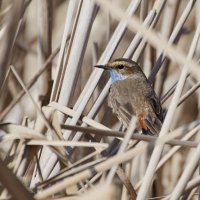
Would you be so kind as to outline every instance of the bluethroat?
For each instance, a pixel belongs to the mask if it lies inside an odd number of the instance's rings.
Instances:
[[[108,101],[108,105],[112,108],[113,112],[116,113],[118,118],[122,123],[126,127],[128,127],[130,120],[134,114],[137,118],[138,127],[145,133],[156,135],[158,135],[160,131],[162,125],[163,117],[162,108],[159,100],[156,94],[148,80],[139,65],[135,62],[129,59],[120,58],[108,63],[105,65],[98,65],[94,67],[102,68],[106,70],[109,70],[112,81],[111,87],[109,93]]]

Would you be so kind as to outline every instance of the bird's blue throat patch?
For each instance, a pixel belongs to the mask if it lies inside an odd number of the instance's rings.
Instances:
[[[113,83],[117,81],[122,80],[124,79],[123,75],[122,75],[118,73],[113,70],[109,70],[110,75],[112,82]]]

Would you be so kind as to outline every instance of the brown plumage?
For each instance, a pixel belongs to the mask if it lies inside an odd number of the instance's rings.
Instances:
[[[131,60],[127,59],[120,58],[103,66],[95,66],[97,67],[115,71],[116,73],[121,75],[121,80],[113,80],[113,84],[111,86],[109,94],[108,101],[109,106],[113,109],[113,112],[117,114],[118,119],[122,122],[125,127],[128,127],[130,120],[134,114],[138,120],[138,124],[141,129],[150,131],[151,134],[158,135],[162,125],[163,115],[161,106],[158,98],[145,75],[137,63]]]

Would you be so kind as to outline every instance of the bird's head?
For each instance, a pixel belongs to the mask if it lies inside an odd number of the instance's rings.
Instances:
[[[135,62],[131,60],[123,58],[121,58],[110,62],[105,65],[98,65],[93,67],[102,68],[110,71],[110,75],[112,79],[113,82],[120,80],[122,80],[131,76],[135,74],[139,73],[141,74],[142,72],[138,64]]]

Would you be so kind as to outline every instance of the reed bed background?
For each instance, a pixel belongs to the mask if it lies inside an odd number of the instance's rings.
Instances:
[[[200,183],[199,165],[200,153],[199,137],[200,123],[199,115],[200,101],[200,69],[199,65],[200,51],[199,39],[200,33],[200,0],[132,0],[127,1],[119,0],[69,0],[65,1],[41,0],[0,0],[0,119],[1,149],[0,166],[0,199],[55,199],[59,200],[90,199],[118,199],[122,200],[135,199],[141,200],[150,199],[200,199],[199,187]],[[111,82],[107,73],[100,69],[92,68],[97,64],[105,64],[110,60],[121,57],[128,58],[139,63],[161,100],[166,116],[158,138],[137,133],[131,134],[135,128],[134,118],[127,131],[120,131],[121,124],[108,106],[106,100]],[[109,147],[116,136],[122,140],[118,153],[109,157],[102,156],[101,152]]]

